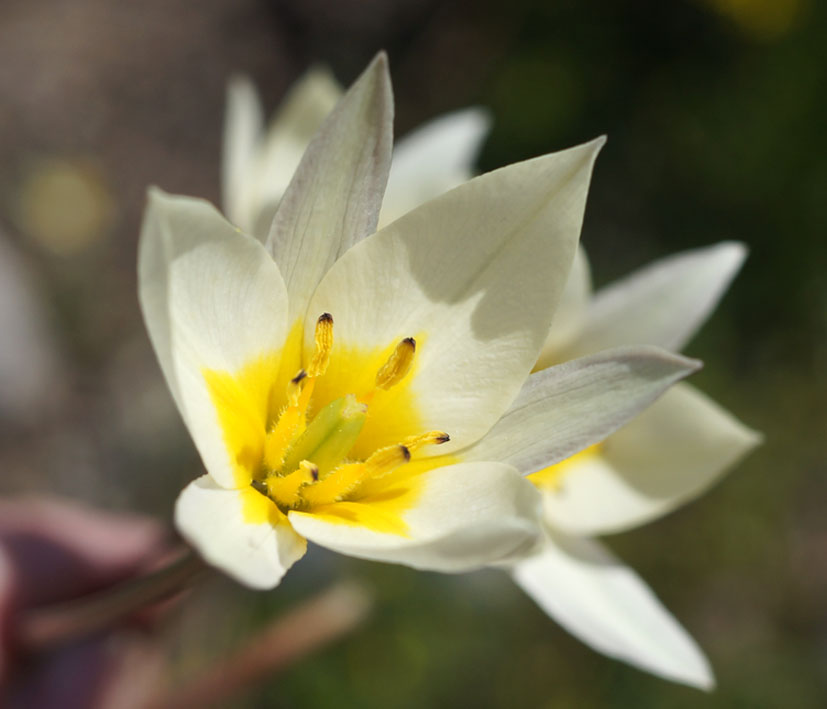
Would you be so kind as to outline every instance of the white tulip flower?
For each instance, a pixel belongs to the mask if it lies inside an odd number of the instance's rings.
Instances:
[[[760,436],[688,384],[679,384],[611,437],[556,465],[520,467],[543,493],[546,542],[540,551],[514,568],[514,579],[543,609],[571,633],[599,651],[666,678],[709,690],[714,684],[713,674],[699,648],[639,577],[592,537],[631,529],[659,517],[700,494],[760,442]],[[739,243],[723,243],[665,258],[592,295],[588,265],[583,248],[579,250],[547,340],[531,378],[543,375],[549,365],[631,343],[646,343],[678,352],[710,314],[746,256],[745,248]]]
[[[589,537],[628,529],[656,518],[700,493],[759,442],[760,437],[688,385],[679,385],[614,436],[552,466],[545,460],[510,460],[541,490],[544,503],[546,541],[534,555],[515,570],[515,579],[561,624],[597,650],[666,677],[701,687],[712,686],[712,673],[696,645],[635,574]],[[535,370],[613,347],[648,343],[677,351],[708,316],[746,255],[741,245],[730,243],[671,257],[592,297],[588,263],[582,249],[578,249],[569,279]],[[226,212],[232,221],[253,233],[264,233],[312,135],[343,93],[327,70],[313,69],[297,82],[264,132],[261,104],[249,80],[236,78],[229,86],[223,178]],[[382,227],[413,208],[470,179],[475,155],[490,123],[484,111],[474,108],[441,117],[402,140],[395,150],[378,225]],[[546,438],[549,421],[541,414],[534,444]],[[534,374],[513,408],[518,408],[532,390]],[[501,430],[516,413],[511,411],[498,425]],[[566,421],[555,421],[555,432],[565,431]],[[491,457],[505,454],[493,449]]]
[[[139,244],[139,295],[147,327],[169,387],[208,472],[183,490],[176,505],[176,525],[206,560],[252,588],[273,588],[306,549],[306,539],[348,555],[449,572],[462,571],[524,557],[541,537],[541,493],[518,470],[524,460],[550,465],[606,438],[678,380],[697,368],[698,363],[653,347],[625,347],[543,370],[520,393],[545,341],[576,250],[593,161],[604,140],[512,165],[476,178],[419,207],[375,233],[391,158],[392,99],[385,57],[381,54],[343,97],[312,138],[280,200],[268,232],[256,238],[233,226],[206,202],[152,191]]]

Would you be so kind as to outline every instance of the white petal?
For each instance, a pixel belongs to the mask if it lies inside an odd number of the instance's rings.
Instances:
[[[313,542],[351,556],[403,564],[416,568],[450,572],[466,571],[522,554],[536,542],[540,529],[538,524],[539,496],[535,488],[510,467],[497,463],[461,463],[431,470],[412,477],[403,475],[391,477],[360,503],[339,503],[329,506],[330,514],[289,513],[290,521],[298,532]],[[384,531],[389,525],[377,523],[386,520],[401,520],[403,525],[394,532]]]
[[[349,247],[375,230],[391,159],[393,103],[386,57],[381,53],[350,89],[324,123],[311,142],[277,210],[266,244],[284,275],[290,297],[290,322],[303,317],[307,303],[318,283],[330,267]]]
[[[602,440],[628,422],[678,380],[697,370],[701,363],[652,347],[643,346],[616,348],[533,373],[509,410],[484,438],[463,453],[463,459],[480,460],[499,460],[512,465],[525,474],[540,470]]]
[[[266,135],[261,144],[251,186],[251,196],[255,207],[250,228],[257,237],[266,238],[275,211],[301,161],[303,155],[314,135],[340,99],[343,91],[329,71],[322,67],[314,67],[307,71],[290,89],[269,124]]]
[[[217,486],[208,475],[191,482],[182,492],[176,502],[175,517],[176,526],[187,541],[194,546],[208,563],[219,568],[244,585],[258,589],[268,589],[277,586],[286,571],[305,554],[306,541],[293,530],[286,518],[270,500],[251,488],[239,490],[227,490]]]
[[[554,315],[549,333],[534,369],[539,370],[561,362],[559,356],[576,338],[584,327],[590,299],[592,295],[590,265],[581,243],[578,247],[566,285]]]
[[[209,473],[222,485],[230,488],[250,481],[238,480],[233,453],[228,450],[204,373],[208,370],[235,374],[251,363],[273,357],[277,367],[278,355],[286,337],[287,294],[277,267],[259,242],[235,229],[206,201],[168,195],[152,189],[142,228],[139,251],[139,296],[147,328],[169,386]],[[252,417],[266,417],[267,391],[257,392],[245,396]]]
[[[227,103],[224,130],[222,166],[222,190],[224,211],[229,220],[248,232],[252,227],[252,206],[253,187],[251,179],[256,159],[256,152],[263,128],[263,111],[257,93],[248,77],[238,76],[230,80],[227,89]]]
[[[682,253],[660,260],[597,292],[588,311],[586,324],[578,340],[561,355],[565,359],[625,344],[652,344],[679,352],[712,311],[742,264],[746,254],[745,245],[734,242],[723,242],[713,246]]]
[[[630,423],[609,438],[595,455],[585,456],[581,464],[575,459],[566,464],[566,471],[557,488],[545,494],[545,508],[549,521],[567,532],[590,535],[621,531],[635,527],[661,516],[700,494],[760,442],[760,435],[749,429],[707,397],[688,385],[677,385]]]
[[[480,108],[470,108],[439,117],[409,134],[399,142],[394,150],[390,172],[380,217],[380,227],[384,226],[423,203],[438,196],[471,178],[474,164],[481,144],[490,127],[490,115]]]
[[[514,579],[538,604],[541,608],[571,633],[596,650],[667,679],[708,690],[714,686],[714,679],[706,659],[694,641],[665,608],[641,579],[602,546],[590,540],[558,537],[549,541],[541,553],[518,564],[513,573]]]
[[[318,288],[308,311],[306,335],[312,334],[312,317],[330,311],[336,323],[336,336],[342,348],[381,350],[407,336],[418,338],[415,368],[410,381],[421,429],[447,430],[452,441],[439,449],[456,450],[481,437],[505,411],[527,376],[545,339],[553,310],[565,283],[578,239],[593,160],[604,141],[600,139],[582,146],[503,168],[472,180],[414,210],[349,251],[332,268]]]

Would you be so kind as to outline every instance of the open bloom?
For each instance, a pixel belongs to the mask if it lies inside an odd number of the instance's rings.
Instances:
[[[247,233],[266,235],[275,210],[288,186],[311,139],[342,96],[343,91],[327,70],[318,67],[310,70],[294,84],[265,129],[262,107],[254,86],[247,77],[235,77],[228,85],[222,167],[222,187],[224,211],[230,221]],[[409,134],[395,146],[379,218],[378,227],[384,226],[421,204],[470,179],[476,155],[490,123],[487,113],[479,108],[469,108],[445,115],[431,121]]]
[[[385,60],[381,54],[347,93],[315,134],[283,195],[263,242],[235,228],[206,202],[153,191],[141,235],[139,269],[141,306],[161,367],[208,472],[185,488],[176,505],[176,525],[206,559],[249,586],[271,588],[305,551],[306,539],[346,554],[442,571],[461,571],[522,556],[539,539],[540,494],[511,462],[521,457],[552,464],[606,437],[698,364],[655,348],[623,348],[550,369],[533,379],[527,395],[532,405],[512,406],[538,356],[575,253],[592,164],[602,140],[518,164],[476,178],[427,203],[374,234],[391,156],[391,95]]]
[[[556,465],[539,469],[529,477],[543,493],[546,542],[536,554],[515,567],[514,578],[553,618],[594,648],[670,679],[709,689],[714,677],[700,650],[639,577],[591,537],[630,529],[655,519],[701,493],[759,442],[761,437],[690,385],[680,383],[611,437]],[[537,365],[535,377],[552,364],[629,343],[649,343],[678,352],[709,315],[743,261],[746,249],[738,243],[724,243],[665,258],[592,295],[588,264],[582,249],[578,252],[558,311]]]

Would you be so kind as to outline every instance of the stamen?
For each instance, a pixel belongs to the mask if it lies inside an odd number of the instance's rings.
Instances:
[[[318,468],[312,463],[308,461],[302,461],[297,470],[283,477],[273,473],[267,477],[266,482],[269,497],[278,505],[289,508],[296,508],[304,502],[301,495],[301,489],[316,480],[318,476]]]
[[[367,477],[379,477],[391,472],[401,465],[410,461],[411,453],[407,446],[398,444],[380,449],[374,452],[365,462]]]
[[[293,440],[305,431],[306,421],[305,417],[309,396],[306,390],[310,389],[312,394],[312,385],[314,380],[309,379],[306,371],[302,369],[288,382],[287,389],[288,405],[282,413],[273,429],[268,433],[265,441],[264,458],[264,466],[267,471],[274,472],[282,469],[286,452]]]
[[[308,377],[307,373],[304,369],[300,369],[293,379],[290,380],[287,387],[287,396],[290,406],[298,406],[300,401],[300,396],[302,392],[302,382]]]
[[[331,504],[343,500],[361,485],[367,477],[364,463],[345,463],[337,468],[327,477],[315,484],[308,486],[302,490],[302,495],[308,505],[312,508],[319,505]]]
[[[450,437],[447,433],[439,431],[432,431],[425,433],[409,437],[402,442],[412,453],[426,445],[440,445],[449,441]]]
[[[304,500],[311,508],[344,500],[354,493],[367,480],[387,475],[410,460],[410,452],[406,446],[397,444],[377,450],[363,463],[346,463],[338,467],[316,484],[305,487],[301,493]]]
[[[379,370],[376,376],[376,386],[381,389],[385,390],[389,389],[398,383],[406,376],[413,362],[416,346],[415,338],[409,337],[399,342],[394,351],[390,356],[387,361]]]
[[[315,341],[315,352],[307,370],[308,375],[313,378],[320,376],[324,374],[329,364],[330,356],[333,345],[333,317],[328,313],[323,313],[318,319],[316,324],[314,337]]]

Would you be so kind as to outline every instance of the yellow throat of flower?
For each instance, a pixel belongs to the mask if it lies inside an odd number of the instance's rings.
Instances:
[[[369,408],[376,397],[400,384],[411,371],[416,351],[416,342],[412,336],[399,341],[376,373],[372,388],[358,396],[352,392],[334,398],[311,415],[313,398],[330,366],[333,343],[333,317],[325,312],[318,318],[315,329],[315,350],[307,366],[296,373],[286,386],[286,402],[274,417],[266,416],[263,435],[254,446],[230,441],[238,416],[221,415],[227,408],[226,384],[223,373],[205,373],[222,422],[228,445],[236,451],[236,458],[252,479],[252,487],[272,500],[283,513],[293,510],[311,512],[315,509],[358,498],[360,490],[367,484],[382,479],[410,461],[412,456],[423,447],[448,442],[449,436],[439,430],[404,437],[397,443],[376,448],[366,455],[359,455],[357,443],[368,421]],[[269,401],[270,395],[266,392],[258,399]],[[250,425],[250,417],[245,417],[243,426]]]

